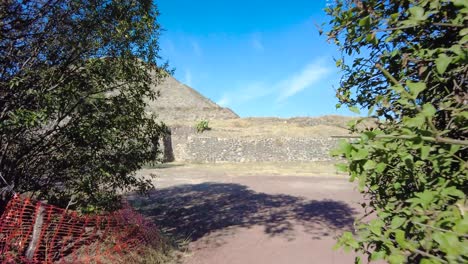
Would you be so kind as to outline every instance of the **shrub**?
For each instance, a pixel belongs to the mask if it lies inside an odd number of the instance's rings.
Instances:
[[[330,40],[337,44],[343,55],[336,63],[344,72],[337,95],[341,105],[347,105],[352,110],[367,109],[369,115],[377,118],[377,126],[372,129],[362,129],[354,124],[350,129],[361,134],[352,142],[343,141],[334,154],[346,157],[348,163],[339,165],[341,169],[349,173],[352,181],[358,180],[359,188],[366,198],[363,207],[372,220],[366,221],[362,220],[356,223],[356,234],[344,233],[337,245],[363,253],[371,260],[383,259],[392,263],[468,263],[468,219],[467,212],[468,172],[467,168],[468,140],[468,93],[466,88],[468,75],[467,53],[468,31],[466,27],[468,8],[468,1],[402,0],[398,1],[358,0],[354,1],[337,1],[325,11],[333,17],[330,22],[331,28],[327,33]]]
[[[203,120],[199,122],[196,125],[197,132],[200,133],[205,132],[203,131],[211,130],[210,126],[209,128],[209,122],[207,120]]]

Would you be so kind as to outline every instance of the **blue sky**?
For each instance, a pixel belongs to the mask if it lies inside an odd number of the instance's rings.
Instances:
[[[340,76],[333,59],[339,56],[336,47],[326,42],[326,36],[319,36],[316,24],[320,24],[328,19],[323,10],[327,3],[326,0],[300,0],[278,1],[255,0],[220,1],[209,0],[155,0],[161,14],[159,22],[165,30],[160,38],[161,54],[176,70],[174,76],[180,81],[190,86],[220,105],[231,108],[242,117],[263,116],[291,117],[298,116],[316,116],[328,114],[337,114],[352,115],[347,109],[335,109],[336,102],[335,92]]]

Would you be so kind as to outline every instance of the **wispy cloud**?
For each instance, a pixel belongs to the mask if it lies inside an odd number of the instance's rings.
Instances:
[[[305,66],[297,72],[292,74],[288,77],[283,78],[275,82],[263,82],[253,81],[237,89],[227,90],[216,103],[222,106],[234,107],[253,102],[258,99],[264,97],[268,97],[274,102],[276,98],[276,103],[282,103],[291,97],[327,78],[332,71],[333,68],[322,60],[317,60]]]
[[[262,42],[261,37],[259,34],[253,34],[251,38],[251,44],[253,48],[257,51],[264,51],[264,46]]]
[[[195,55],[199,57],[202,56],[202,50],[198,42],[194,40],[193,40],[189,43],[191,43],[192,50]]]
[[[190,70],[188,68],[186,71],[185,69],[184,82],[185,84],[189,86],[192,86],[192,74]]]
[[[279,91],[279,96],[277,97],[277,101],[280,102],[284,101],[290,97],[295,95],[300,92],[312,86],[312,85],[325,78],[331,73],[331,68],[324,66],[322,60],[317,61],[307,65],[300,71],[292,75],[288,78],[278,83]]]
[[[224,107],[230,106],[230,105],[232,101],[232,97],[225,93],[216,103],[221,106]]]
[[[272,92],[264,83],[260,82],[253,82],[246,85],[242,88],[227,92],[224,93],[221,98],[217,102],[218,105],[226,107],[227,106],[231,107],[236,105],[240,105],[259,98],[266,96]]]

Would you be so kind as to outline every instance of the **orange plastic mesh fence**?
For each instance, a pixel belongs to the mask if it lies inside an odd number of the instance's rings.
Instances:
[[[39,202],[17,196],[10,201],[0,219],[0,263],[113,263],[121,261],[123,256],[131,252],[136,252],[144,246],[158,240],[159,234],[157,228],[140,214],[127,205],[122,209],[115,212],[103,215],[82,216],[73,211],[69,211]]]

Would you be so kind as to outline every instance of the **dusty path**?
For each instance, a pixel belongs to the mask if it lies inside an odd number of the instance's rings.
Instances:
[[[352,229],[353,220],[360,210],[358,203],[361,197],[344,176],[331,175],[327,176],[299,175],[293,172],[291,177],[283,170],[281,175],[262,174],[261,169],[254,175],[242,176],[249,173],[242,170],[230,168],[231,173],[222,168],[216,169],[181,165],[162,169],[141,171],[142,176],[154,173],[160,176],[154,181],[159,189],[146,198],[132,198],[132,203],[141,208],[143,213],[150,216],[164,229],[177,237],[188,240],[190,253],[182,261],[187,264],[267,264],[354,263],[353,255],[332,250],[336,236],[345,230]]]

